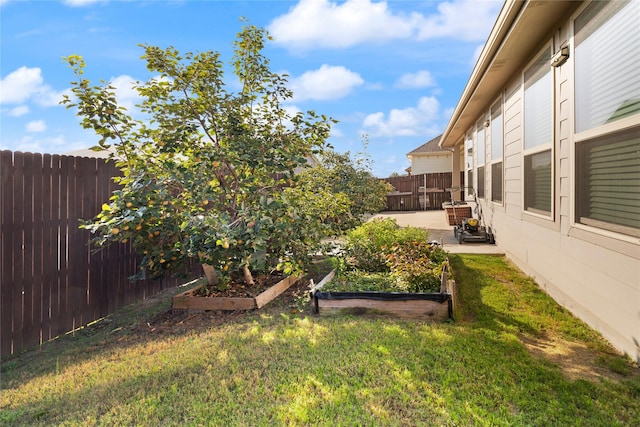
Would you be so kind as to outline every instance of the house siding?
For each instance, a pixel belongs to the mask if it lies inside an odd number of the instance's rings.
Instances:
[[[504,204],[493,204],[489,198],[481,200],[486,222],[494,229],[498,244],[505,250],[507,256],[557,301],[601,333],[616,347],[640,362],[640,240],[576,226],[572,220],[575,195],[573,133],[573,65],[571,57],[563,66],[554,69],[554,94],[553,188],[554,193],[551,217],[526,213],[523,208],[523,89],[521,76],[528,64],[524,64],[500,91],[505,94],[503,107],[504,129]],[[566,16],[540,45],[551,42],[555,51],[572,39],[571,17]],[[483,117],[491,107],[489,103],[477,119]],[[487,168],[487,184],[490,189],[491,175]],[[532,51],[529,59],[534,59],[540,50]]]
[[[412,175],[417,175],[427,173],[445,173],[452,172],[452,165],[451,154],[446,153],[444,154],[431,154],[427,156],[419,155],[413,155],[411,158],[411,171]]]

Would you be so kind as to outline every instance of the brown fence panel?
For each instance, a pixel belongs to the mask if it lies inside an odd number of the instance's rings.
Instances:
[[[56,335],[52,335],[51,326],[51,312],[53,303],[52,296],[52,292],[54,272],[54,264],[49,258],[53,252],[54,242],[57,238],[54,232],[54,216],[57,212],[57,205],[54,213],[52,202],[54,193],[52,177],[52,167],[53,157],[48,154],[44,154],[42,161],[42,246],[41,250],[42,264],[42,273],[40,279],[40,283],[42,283],[41,316],[42,342],[52,339]],[[58,193],[56,189],[55,193],[57,198]]]
[[[446,190],[452,186],[452,173],[432,173],[416,175],[385,178],[384,180],[389,183],[394,187],[394,192],[387,194],[387,211],[430,210],[435,210],[442,209],[442,203],[450,200],[450,193]]]
[[[23,348],[23,331],[24,327],[23,318],[23,298],[22,294],[24,286],[24,272],[23,229],[17,225],[23,223],[24,205],[23,191],[24,185],[24,156],[18,152],[14,160],[13,177],[13,227],[12,236],[13,248],[17,248],[20,250],[13,255],[13,281],[15,285],[12,294],[12,321],[14,332],[13,346],[19,348]]]
[[[14,254],[13,247],[13,236],[14,228],[12,227],[13,221],[13,169],[12,152],[2,151],[0,154],[0,225],[1,229],[0,256],[0,297],[1,299],[0,324],[2,328],[2,334],[0,334],[0,348],[8,353],[12,351],[12,338],[11,333],[5,333],[5,330],[12,331],[13,327],[13,286],[5,286],[6,283],[13,283],[13,258]]]
[[[118,186],[111,179],[119,172],[112,163],[106,163],[101,159],[2,151],[0,169],[0,355],[5,356],[15,353],[26,347],[41,343],[105,316],[124,305],[182,283],[180,279],[147,280],[131,283],[128,278],[136,273],[138,260],[130,244],[115,244],[96,252],[91,251],[89,231],[79,228],[79,219],[92,219]]]

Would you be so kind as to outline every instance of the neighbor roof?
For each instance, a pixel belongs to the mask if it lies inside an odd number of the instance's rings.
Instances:
[[[417,148],[408,153],[407,156],[419,154],[424,154],[437,152],[450,151],[440,147],[439,144],[442,135],[438,135],[438,136],[427,142],[423,144]]]

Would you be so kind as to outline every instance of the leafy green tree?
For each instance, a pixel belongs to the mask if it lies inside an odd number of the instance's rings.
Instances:
[[[359,225],[366,219],[367,214],[374,214],[386,208],[386,194],[394,190],[386,181],[374,177],[371,171],[371,162],[365,151],[352,156],[350,152],[338,153],[329,149],[324,151],[320,157],[320,162],[312,168],[308,168],[302,172],[300,177],[301,185],[311,191],[324,191],[336,195],[343,195],[348,201],[348,210],[337,212],[332,219],[333,233],[340,233]]]
[[[77,80],[71,83],[74,99],[67,97],[63,102],[69,108],[76,107],[84,128],[93,129],[100,138],[96,150],[108,150],[123,174],[117,180],[121,186],[95,218],[81,225],[95,234],[94,243],[101,246],[114,242],[130,242],[143,256],[141,267],[144,274],[155,275],[182,268],[191,258],[211,267],[224,276],[241,270],[247,283],[253,284],[253,272],[258,262],[271,268],[279,267],[290,270],[301,263],[299,257],[323,237],[325,220],[335,212],[340,215],[347,200],[331,196],[325,187],[308,193],[298,189],[295,171],[305,167],[308,158],[324,150],[333,120],[313,112],[289,114],[281,104],[293,95],[286,85],[286,77],[270,71],[268,59],[261,53],[269,34],[264,29],[244,25],[234,44],[233,71],[241,86],[235,91],[226,83],[219,52],[181,53],[172,47],[165,49],[147,45],[142,46],[148,70],[158,76],[135,86],[143,101],[138,106],[147,119],[136,120],[118,103],[112,86],[104,81],[94,87],[84,76],[85,62],[81,56],[73,55],[65,58]]]

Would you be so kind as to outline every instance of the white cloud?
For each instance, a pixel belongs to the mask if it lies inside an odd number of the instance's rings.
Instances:
[[[29,107],[25,105],[20,105],[8,111],[8,115],[12,117],[20,117],[30,112]]]
[[[330,136],[336,138],[340,138],[344,136],[344,133],[335,125],[337,124],[332,124],[331,130],[330,132]]]
[[[81,7],[89,5],[106,1],[107,0],[64,0],[63,3],[68,6],[75,7]]]
[[[45,84],[42,76],[42,72],[40,68],[30,68],[23,66],[9,74],[0,81],[0,104],[20,104],[31,101],[37,104],[45,107],[58,106],[64,92],[56,92],[49,86]],[[23,112],[26,106],[20,106],[16,108],[18,113]]]
[[[395,87],[400,88],[413,89],[429,87],[435,86],[436,82],[428,70],[422,70],[415,73],[407,73],[401,76],[395,83]]]
[[[275,18],[267,28],[274,38],[274,42],[295,50],[304,50],[312,48],[345,48],[368,42],[382,42],[390,40],[423,40],[446,37],[458,40],[473,41],[484,41],[502,4],[502,0],[463,0],[439,3],[436,13],[428,16],[418,13],[395,13],[387,6],[393,2],[364,0],[347,0],[342,3],[332,2],[328,0],[300,0],[288,13]]]
[[[471,67],[474,67],[479,58],[482,51],[484,47],[484,44],[480,44],[482,45],[478,45],[474,51],[473,55],[470,62]]]
[[[424,135],[430,133],[435,124],[433,122],[439,118],[439,103],[435,97],[421,97],[416,107],[411,107],[403,109],[393,109],[386,115],[382,112],[373,113],[366,116],[363,122],[364,132],[373,137],[408,136]]]
[[[360,75],[341,66],[331,66],[324,63],[319,69],[307,72],[296,78],[291,79],[290,86],[294,93],[294,100],[298,101],[310,99],[317,100],[333,100],[341,98],[350,93],[354,87],[361,85],[365,82]]]
[[[274,19],[268,28],[276,43],[284,44],[294,49],[306,49],[312,47],[345,48],[366,42],[409,38],[419,20],[419,14],[403,15],[394,15],[388,8],[386,2],[372,2],[368,0],[348,0],[340,4],[324,0],[302,0],[286,14]]]
[[[8,75],[0,81],[0,104],[17,104],[22,103],[43,90],[43,80],[40,68],[29,68],[23,66]]]
[[[115,93],[118,104],[119,105],[126,108],[129,114],[133,114],[136,109],[135,105],[141,102],[142,100],[138,92],[132,87],[135,83],[135,79],[127,75],[121,75],[110,80],[110,85],[115,88]]]
[[[46,130],[47,128],[46,123],[42,120],[38,120],[36,121],[32,121],[26,124],[26,131],[29,132],[35,133],[36,132],[42,132]]]
[[[127,114],[132,115],[140,112],[136,105],[142,102],[142,98],[138,92],[134,87],[137,83],[136,79],[128,75],[120,75],[110,79],[107,84],[113,88],[112,90],[115,95],[117,103],[120,106],[126,108]],[[51,91],[50,100],[58,103],[64,94],[68,95],[73,100],[75,98],[70,89],[57,93]]]
[[[11,141],[10,147],[12,147],[11,150],[25,152],[39,153],[62,154],[94,145],[89,143],[80,141],[72,142],[68,141],[63,135],[53,137],[35,138],[31,135],[27,135],[15,141]]]
[[[37,104],[46,107],[52,107],[59,106],[61,101],[63,100],[63,96],[66,95],[70,97],[72,96],[71,90],[67,89],[62,91],[54,91],[48,87],[44,87],[46,89],[39,93],[38,97],[34,99]]]
[[[437,14],[426,17],[420,27],[418,35],[418,39],[422,40],[446,37],[460,40],[471,41],[484,41],[488,34],[503,3],[502,1],[493,1],[459,0],[461,1],[444,2],[439,4]]]

